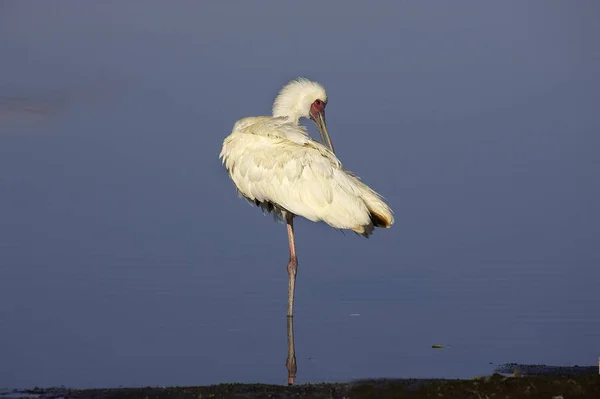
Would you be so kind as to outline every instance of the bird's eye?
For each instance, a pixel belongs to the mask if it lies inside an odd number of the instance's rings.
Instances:
[[[317,99],[315,102],[316,105],[321,105],[321,100]]]

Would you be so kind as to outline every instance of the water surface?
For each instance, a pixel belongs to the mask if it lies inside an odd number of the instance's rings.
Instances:
[[[0,388],[47,386],[98,387],[246,382],[285,383],[287,242],[285,228],[239,199],[217,158],[222,141],[240,117],[267,114],[280,86],[300,74],[322,82],[329,92],[327,121],[336,149],[345,166],[386,197],[396,214],[396,224],[367,240],[300,219],[296,222],[299,268],[294,325],[299,383],[373,377],[467,377],[488,372],[499,363],[594,364],[599,353],[600,323],[596,302],[600,276],[600,119],[597,112],[600,62],[596,3],[527,2],[427,4],[417,3],[278,5],[143,2],[37,3],[6,1],[0,6],[0,293]]]

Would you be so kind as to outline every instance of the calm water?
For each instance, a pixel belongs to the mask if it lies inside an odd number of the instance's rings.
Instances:
[[[282,84],[301,74],[323,82],[329,93],[327,120],[337,153],[345,165],[386,197],[396,213],[396,224],[367,240],[303,220],[297,220],[299,267],[294,325],[298,368],[297,383],[372,377],[465,377],[490,372],[499,362],[593,364],[600,353],[600,321],[596,299],[600,278],[600,120],[598,116],[600,51],[597,45],[599,7],[596,3],[536,2],[469,3],[335,6],[326,4],[271,5],[144,2],[54,3],[3,1],[0,12],[0,388],[63,385],[75,387],[192,384],[227,382],[285,383],[286,336],[287,240],[285,229],[239,199],[217,158],[222,140],[241,116],[269,114],[273,97]]]

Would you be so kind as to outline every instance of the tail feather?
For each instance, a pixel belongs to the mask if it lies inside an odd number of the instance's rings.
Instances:
[[[375,227],[386,228],[390,228],[393,223],[393,217],[390,217],[390,215],[385,215],[379,214],[375,211],[370,208],[369,207],[371,220]]]
[[[375,227],[384,228],[389,228],[393,225],[394,221],[393,211],[391,209],[384,201],[382,196],[377,193],[357,178],[357,181],[361,189],[361,197],[369,212],[371,223],[366,226],[362,226],[362,231],[356,231],[364,236],[368,238],[372,233]]]

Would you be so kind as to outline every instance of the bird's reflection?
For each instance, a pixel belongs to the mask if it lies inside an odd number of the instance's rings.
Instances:
[[[295,352],[294,337],[293,317],[287,315],[287,333],[288,353],[286,362],[286,366],[288,371],[288,385],[294,385],[297,369]]]

